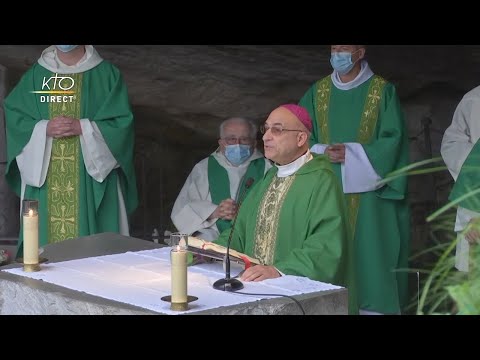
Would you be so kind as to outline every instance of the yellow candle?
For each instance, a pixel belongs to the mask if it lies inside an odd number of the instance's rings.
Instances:
[[[33,210],[29,210],[28,214],[23,215],[23,243],[24,264],[38,264],[39,260],[38,250],[39,246],[38,237],[38,213],[34,212]]]
[[[171,303],[186,303],[187,301],[187,251],[179,248],[171,249],[171,292],[172,290],[171,299]]]

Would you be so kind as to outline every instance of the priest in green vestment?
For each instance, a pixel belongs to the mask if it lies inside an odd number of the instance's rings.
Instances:
[[[237,210],[237,204],[239,196],[248,194],[246,187],[246,180],[251,178],[255,182],[262,178],[265,172],[271,168],[271,164],[256,147],[256,140],[258,128],[252,121],[239,117],[225,119],[219,126],[219,133],[218,148],[208,157],[196,164],[187,178],[174,204],[171,215],[171,219],[177,230],[210,241],[215,240],[222,231],[231,227],[233,217]]]
[[[399,314],[408,300],[408,263],[410,236],[410,216],[407,198],[407,177],[400,177],[382,186],[377,185],[387,174],[409,164],[408,136],[399,100],[394,85],[373,73],[365,59],[366,48],[362,45],[331,45],[331,64],[334,70],[332,74],[318,81],[309,88],[300,101],[300,105],[306,107],[314,120],[311,141],[311,151],[327,155],[343,188],[349,216],[349,228],[354,237],[356,270],[361,314]]]
[[[287,104],[279,107],[272,112],[262,127],[265,155],[269,159],[273,161],[275,166],[268,171],[261,181],[255,184],[238,211],[235,228],[232,234],[231,248],[260,260],[262,264],[247,269],[242,276],[242,281],[259,281],[284,275],[304,276],[314,280],[345,286],[348,288],[350,313],[357,313],[356,298],[352,274],[352,258],[349,254],[347,221],[342,192],[326,156],[314,155],[309,151],[309,139],[312,128],[311,120],[306,109],[294,104]],[[231,231],[226,229],[215,242],[226,246]]]
[[[133,159],[134,145],[134,125],[126,85],[118,68],[103,59],[92,45],[53,45],[43,51],[38,61],[23,76],[20,81],[5,100],[5,112],[8,160],[6,174],[7,181],[21,199],[33,199],[39,201],[39,238],[40,246],[82,236],[104,232],[114,232],[129,235],[128,215],[134,211],[138,203]],[[21,256],[23,249],[22,229],[21,228],[17,254]]]

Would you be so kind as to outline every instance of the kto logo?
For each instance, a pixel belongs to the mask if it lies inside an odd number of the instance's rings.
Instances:
[[[76,83],[72,77],[64,76],[59,76],[57,72],[55,75],[49,78],[43,77],[42,91],[31,91],[31,93],[40,94],[51,94],[49,95],[40,95],[40,102],[44,103],[55,102],[72,102],[76,98],[75,95],[67,95],[76,93],[72,89]]]

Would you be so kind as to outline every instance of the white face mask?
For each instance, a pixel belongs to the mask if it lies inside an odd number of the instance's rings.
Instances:
[[[64,53],[66,53],[71,51],[78,47],[78,45],[55,45],[57,49]]]

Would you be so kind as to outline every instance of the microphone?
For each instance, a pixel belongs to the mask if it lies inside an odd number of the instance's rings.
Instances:
[[[225,278],[217,280],[213,285],[214,289],[224,291],[234,292],[243,289],[243,283],[237,279],[230,278],[230,259],[229,255],[231,242],[233,233],[235,228],[236,221],[242,204],[247,191],[251,187],[255,180],[251,177],[246,180],[244,189],[239,199],[240,200],[238,204],[237,211],[234,218],[227,243],[227,247],[225,256],[224,260],[225,264]]]

